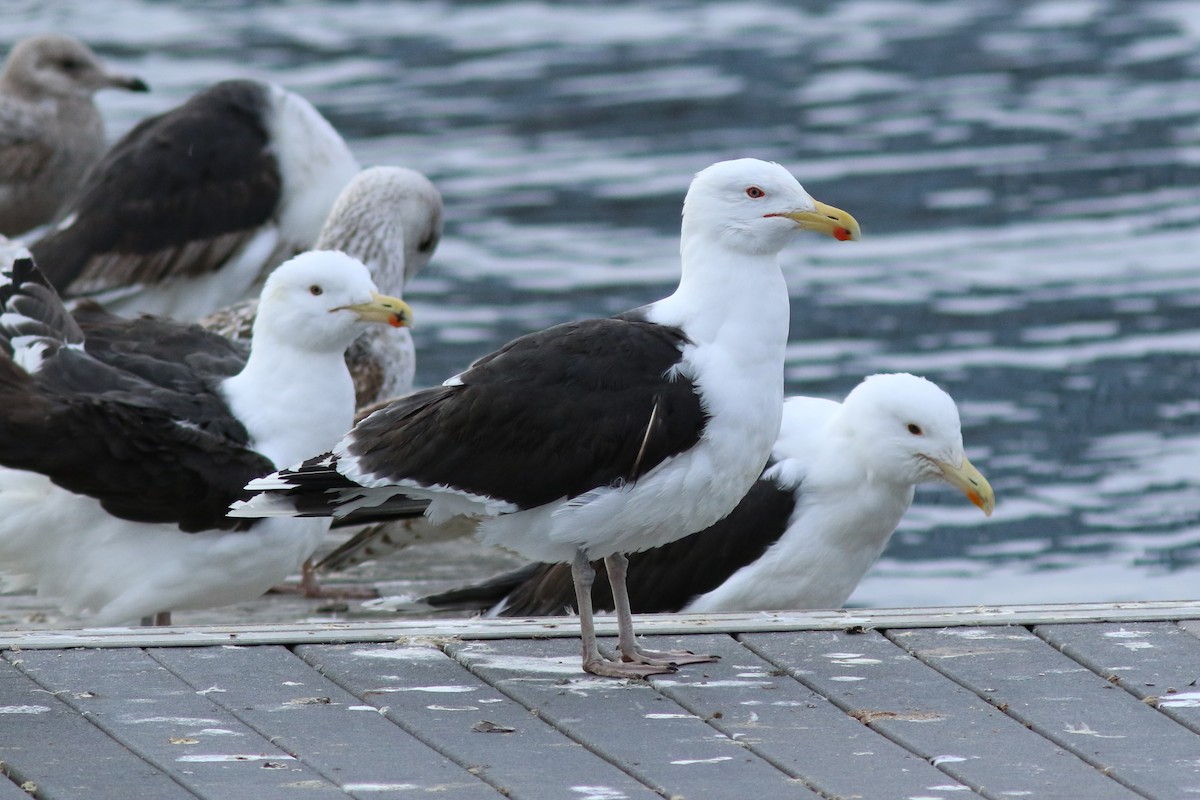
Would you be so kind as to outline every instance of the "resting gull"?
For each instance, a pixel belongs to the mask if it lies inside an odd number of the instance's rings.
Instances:
[[[737,612],[841,607],[884,548],[912,501],[915,485],[930,482],[949,482],[990,517],[995,502],[992,487],[964,455],[958,410],[950,396],[927,379],[902,373],[870,376],[841,402],[794,396],[785,400],[782,427],[765,471],[731,514],[704,531],[631,556],[627,578],[631,606],[635,612]],[[532,564],[480,584],[423,598],[430,607],[486,610],[489,616],[560,615],[576,604],[569,571],[559,564]],[[593,609],[613,610],[613,599],[599,582],[592,593]]]
[[[57,597],[69,613],[86,613],[95,624],[111,624],[179,609],[218,606],[255,597],[298,568],[320,542],[328,527],[327,520],[231,520],[224,513],[250,479],[335,443],[353,420],[353,387],[342,356],[345,348],[368,324],[404,325],[410,313],[403,301],[378,294],[364,265],[339,252],[310,252],[275,269],[264,286],[249,358],[221,336],[155,316],[129,320],[111,315],[93,303],[83,303],[71,316],[30,259],[18,260],[0,283],[0,558],[0,572],[11,586],[34,586],[40,594]]]
[[[696,175],[684,201],[681,243],[682,273],[678,289],[668,298],[613,318],[568,323],[518,338],[439,386],[401,397],[360,421],[332,451],[248,484],[258,494],[231,511],[237,517],[342,515],[401,495],[430,502],[425,512],[433,523],[461,514],[481,517],[477,537],[537,561],[571,563],[579,607],[584,670],[600,675],[635,677],[673,671],[676,665],[711,660],[710,656],[643,650],[635,639],[624,583],[625,554],[660,545],[711,525],[734,508],[759,475],[770,454],[781,421],[783,366],[791,309],[777,253],[803,228],[845,239],[858,237],[858,225],[849,214],[814,201],[783,167],[751,158],[715,164]],[[591,614],[592,559],[604,558],[616,603],[620,660],[607,660],[598,650]]]
[[[345,142],[307,100],[277,85],[249,80],[229,80],[199,92],[177,108],[141,122],[113,146],[86,179],[61,221],[30,246],[35,258],[64,297],[93,297],[118,314],[153,313],[190,321],[257,293],[268,271],[287,258],[312,247],[335,199],[359,168]]]
[[[0,78],[0,235],[16,236],[51,221],[104,151],[104,123],[92,99],[95,92],[106,87],[145,92],[149,87],[139,78],[107,70],[91,49],[76,38],[60,34],[44,34],[22,40],[10,51]]]

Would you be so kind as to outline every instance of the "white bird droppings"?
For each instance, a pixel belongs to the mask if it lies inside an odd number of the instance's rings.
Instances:
[[[431,660],[447,658],[441,651],[434,647],[411,646],[386,649],[362,649],[353,651],[352,655],[363,658],[397,660]]]
[[[1091,736],[1098,738],[1113,739],[1127,738],[1125,735],[1117,734],[1106,735],[1094,730],[1086,723],[1081,723],[1078,727],[1068,724],[1064,731],[1071,734]]]
[[[1194,692],[1184,692],[1160,697],[1157,706],[1160,708],[1193,708],[1200,707],[1200,691]]]
[[[846,666],[869,665],[881,664],[883,660],[867,657],[861,653],[844,653],[837,652],[833,653],[824,653],[824,657],[831,659],[831,663]]]
[[[968,758],[954,755],[938,755],[930,758],[930,762],[934,767],[944,763],[950,763],[965,762]]]
[[[386,693],[413,692],[440,693],[463,693],[476,691],[477,687],[458,685],[441,685],[439,686],[421,686],[409,687],[405,686],[395,687],[384,687],[368,690],[367,694]]]
[[[768,681],[744,680],[720,680],[689,682],[661,679],[657,682],[663,685],[685,685],[691,688],[710,688],[765,687],[773,685]]]
[[[208,718],[199,718],[160,716],[141,718],[126,716],[120,719],[120,722],[128,724],[161,723],[166,723],[178,725],[214,725],[220,722],[220,720]]]
[[[570,791],[581,795],[581,800],[627,800],[628,796],[622,791],[611,787],[597,786],[581,786],[570,787]]]
[[[939,635],[950,636],[970,640],[995,640],[999,639],[1014,640],[1020,640],[1026,638],[1023,634],[1004,633],[1002,628],[949,628],[937,630]]]
[[[264,761],[268,760],[275,761],[295,760],[294,756],[283,754],[276,755],[256,754],[190,754],[175,758],[177,762],[199,763],[218,762],[241,762]]]

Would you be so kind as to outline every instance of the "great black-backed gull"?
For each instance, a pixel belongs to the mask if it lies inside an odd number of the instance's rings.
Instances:
[[[990,517],[995,502],[992,487],[965,456],[957,408],[950,396],[930,381],[904,373],[870,376],[841,402],[796,396],[785,400],[782,427],[766,470],[731,514],[709,528],[666,545],[631,555],[627,577],[631,605],[634,612],[734,612],[841,607],[882,551],[911,503],[916,484],[944,481],[957,488]],[[485,611],[488,616],[558,615],[576,606],[570,571],[560,564],[532,564],[480,584],[423,598],[427,606]],[[594,610],[613,610],[612,594],[598,581],[592,595]]]
[[[258,495],[230,512],[237,516],[340,515],[402,495],[431,501],[426,512],[433,523],[460,514],[481,517],[477,537],[539,561],[572,563],[579,604],[584,670],[624,678],[672,671],[676,665],[711,659],[686,652],[648,652],[636,643],[624,589],[625,554],[657,546],[709,526],[732,510],[760,474],[778,433],[782,410],[783,365],[791,309],[777,253],[803,228],[845,239],[858,238],[858,225],[849,214],[814,201],[783,167],[750,158],[711,165],[696,176],[684,202],[681,243],[682,271],[679,287],[670,297],[614,318],[568,323],[519,338],[439,386],[402,397],[361,421],[332,451],[248,484]],[[620,660],[607,660],[597,649],[590,606],[593,558],[604,558],[617,602]]]
[[[256,294],[269,269],[297,253],[312,248],[335,199],[360,168],[345,142],[307,100],[277,85],[249,80],[229,80],[203,90],[177,108],[141,122],[115,144],[91,172],[60,222],[30,246],[35,258],[64,297],[93,297],[118,314],[154,313],[189,321]]]
[[[404,325],[410,313],[403,301],[378,294],[364,265],[339,252],[310,252],[277,267],[264,286],[249,358],[223,337],[165,319],[115,317],[94,304],[84,304],[71,315],[29,259],[18,260],[0,284],[0,494],[0,572],[11,586],[28,586],[60,599],[67,612],[87,614],[96,624],[110,624],[180,609],[216,606],[256,597],[297,568],[319,543],[328,527],[327,520],[231,520],[224,513],[250,479],[335,443],[353,421],[353,389],[343,355],[346,346],[370,324]]]
[[[108,70],[88,46],[74,37],[60,34],[44,34],[18,41],[7,57],[0,79],[0,235],[16,236],[51,221],[103,153],[105,141],[103,118],[93,101],[94,92],[110,87],[145,93],[149,88],[140,78]]]
[[[380,290],[392,296],[402,297],[405,284],[428,264],[440,240],[443,226],[443,205],[440,193],[430,180],[420,172],[403,167],[379,166],[363,170],[346,185],[334,204],[318,238],[316,249],[342,251],[366,264]],[[416,359],[415,348],[407,327],[396,332],[373,327],[356,339],[347,352],[347,362],[355,381],[358,408],[409,392],[413,387]],[[249,340],[257,304],[257,298],[232,305],[200,319],[201,326],[235,340]]]

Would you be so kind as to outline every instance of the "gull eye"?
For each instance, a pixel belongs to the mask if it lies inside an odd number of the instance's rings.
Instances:
[[[323,294],[323,289],[320,285],[314,284],[309,287],[310,293],[314,296],[319,296]]]
[[[917,436],[923,435],[923,432],[920,426],[914,423],[910,423],[907,425],[907,429],[910,434]]]
[[[438,243],[439,239],[438,233],[431,232],[418,244],[418,252],[423,253],[428,253],[432,252]]]
[[[745,190],[747,196],[753,199],[759,199],[764,197],[766,193],[760,187],[752,185]]]
[[[59,65],[65,72],[76,72],[81,70],[86,66],[84,62],[73,57],[66,57],[59,61]]]

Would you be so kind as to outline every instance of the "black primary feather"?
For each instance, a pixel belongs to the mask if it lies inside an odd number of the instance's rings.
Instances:
[[[148,318],[127,322],[95,310],[78,325],[31,262],[23,259],[0,283],[0,296],[6,316],[1,337],[5,345],[0,361],[0,465],[42,473],[62,488],[96,498],[110,514],[133,521],[178,523],[183,530],[246,529],[251,521],[226,518],[228,504],[246,496],[245,483],[274,469],[270,461],[254,450],[244,427],[232,414],[218,388],[220,381],[237,371],[238,358],[227,343],[192,326]],[[13,336],[37,336],[40,362],[29,372],[13,360]],[[199,348],[204,341],[211,347],[207,361],[199,351],[191,354],[193,365],[175,359],[184,343]],[[96,342],[89,341],[86,324],[97,325]],[[117,334],[152,336],[139,342]]]

